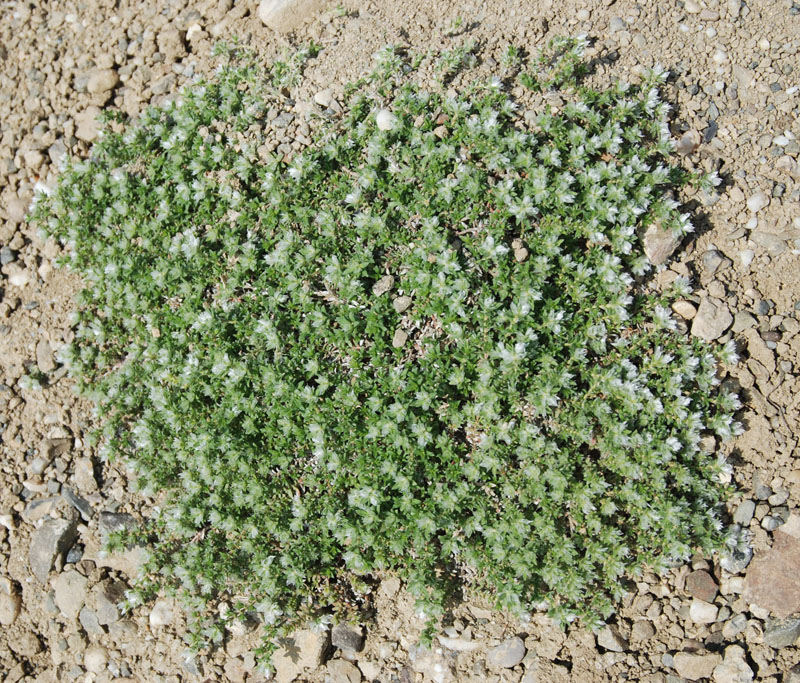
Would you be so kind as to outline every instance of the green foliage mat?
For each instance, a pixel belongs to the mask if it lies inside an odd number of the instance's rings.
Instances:
[[[44,230],[68,244],[68,262],[87,282],[78,302],[75,342],[65,356],[85,393],[96,401],[104,420],[104,450],[131,463],[144,490],[166,493],[165,502],[138,537],[151,547],[149,565],[130,603],[149,598],[161,587],[178,589],[196,618],[192,644],[221,639],[224,623],[256,612],[272,638],[322,608],[364,598],[374,571],[393,571],[406,581],[425,617],[437,617],[464,581],[503,608],[524,612],[543,600],[562,623],[581,615],[592,624],[611,613],[624,573],[659,567],[719,543],[720,461],[698,447],[703,434],[730,435],[736,398],[715,392],[717,361],[709,346],[676,333],[668,305],[688,284],[661,298],[646,294],[636,278],[649,270],[636,235],[653,222],[682,235],[692,226],[665,192],[688,181],[710,182],[667,164],[670,143],[658,87],[665,75],[653,71],[638,88],[620,84],[603,92],[571,88],[561,112],[545,109],[528,126],[498,79],[451,96],[414,85],[414,71],[393,50],[384,50],[375,72],[349,89],[344,114],[288,163],[256,153],[264,118],[263,79],[253,65],[234,64],[184,94],[181,105],[150,110],[139,123],[104,135],[87,161],[70,163],[51,197],[42,197],[35,214]],[[533,90],[571,82],[581,45],[563,41],[552,78],[525,72],[520,80]],[[220,597],[228,601],[222,613],[209,608]]]

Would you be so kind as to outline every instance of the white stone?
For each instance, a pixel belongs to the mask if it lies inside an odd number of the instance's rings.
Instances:
[[[689,612],[690,619],[697,624],[707,624],[715,622],[719,611],[717,606],[699,599],[695,598],[691,604]]]
[[[84,655],[84,665],[89,672],[96,674],[100,674],[106,667],[108,660],[108,654],[106,649],[101,646],[92,646],[87,649]]]
[[[318,92],[314,95],[314,101],[319,105],[323,107],[328,107],[333,99],[333,92],[329,87],[323,90]]]
[[[8,277],[8,280],[11,285],[18,287],[23,287],[30,282],[30,274],[29,270],[15,267],[10,273]]]
[[[697,14],[701,12],[702,8],[695,0],[686,0],[685,4],[685,8],[688,14]]]
[[[388,109],[380,109],[376,116],[376,122],[377,126],[380,130],[387,131],[391,130],[397,125],[397,119]]]
[[[769,197],[763,192],[757,192],[750,197],[747,201],[747,207],[751,212],[755,213],[768,206],[770,202]]]
[[[257,11],[258,18],[268,27],[280,33],[288,33],[300,27],[308,18],[321,11],[324,5],[323,0],[262,0]]]
[[[750,249],[746,249],[740,252],[740,258],[742,263],[745,267],[749,266],[752,262],[755,254],[753,250]]]
[[[715,668],[713,672],[713,677],[714,683],[749,683],[753,681],[754,673],[745,660],[745,650],[741,647],[737,645],[730,645],[725,649],[724,656],[724,661]]]

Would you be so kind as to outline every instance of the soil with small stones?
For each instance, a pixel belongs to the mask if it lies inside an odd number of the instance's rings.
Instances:
[[[671,129],[688,165],[719,171],[725,181],[715,194],[682,196],[699,229],[653,277],[656,288],[683,274],[696,284],[694,294],[675,308],[687,332],[736,339],[743,357],[724,380],[742,393],[744,434],[726,448],[738,493],[728,502],[729,520],[750,531],[731,560],[697,557],[661,578],[647,573],[629,582],[627,596],[612,624],[596,633],[576,625],[563,632],[540,613],[521,623],[468,597],[449,616],[433,650],[418,647],[421,628],[409,596],[397,580],[385,579],[375,591],[375,616],[354,633],[302,632],[282,644],[276,680],[321,681],[639,681],[662,683],[686,680],[798,682],[800,591],[796,576],[800,553],[798,433],[800,341],[800,91],[800,6],[791,1],[690,0],[565,2],[505,0],[342,2],[297,2],[307,16],[295,33],[280,34],[261,23],[256,2],[169,0],[163,3],[45,1],[0,3],[0,580],[0,681],[259,681],[251,653],[258,633],[245,623],[226,633],[222,647],[193,656],[185,649],[182,613],[166,598],[122,616],[118,605],[140,559],[134,551],[105,558],[99,551],[102,533],[114,526],[147,517],[155,501],[131,495],[125,470],[102,461],[84,439],[94,423],[91,406],[76,398],[56,354],[71,339],[70,314],[79,278],[53,266],[61,248],[41,240],[23,217],[38,183],[53,187],[59,161],[65,154],[85,157],[97,132],[93,117],[106,106],[134,115],[177,94],[180,87],[214,70],[213,42],[235,36],[268,61],[313,38],[322,48],[300,83],[275,104],[272,148],[290,155],[309,143],[309,114],[370,67],[373,52],[389,42],[418,51],[452,47],[470,38],[480,46],[479,74],[491,73],[510,42],[534,52],[552,35],[589,34],[594,83],[637,79],[642,69],[659,63],[675,74],[665,91],[675,110]],[[24,390],[17,383],[31,365],[48,375],[43,391]]]

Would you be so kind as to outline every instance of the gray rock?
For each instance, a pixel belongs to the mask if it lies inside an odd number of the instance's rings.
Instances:
[[[412,305],[413,301],[410,296],[400,296],[395,298],[393,302],[393,307],[397,313],[402,313],[406,311]]]
[[[373,285],[372,289],[373,295],[380,296],[389,291],[393,288],[395,280],[393,276],[387,275],[381,278]]]
[[[78,536],[78,514],[68,519],[61,519],[49,520],[33,532],[29,549],[29,562],[33,575],[43,584],[47,583],[48,575],[58,556],[63,556],[76,540]]]
[[[753,517],[755,509],[755,502],[749,499],[745,499],[738,505],[733,517],[734,522],[744,527],[748,526]]]
[[[732,640],[740,633],[744,631],[747,626],[747,616],[741,613],[736,615],[724,624],[722,630],[723,638],[727,640]]]
[[[757,500],[767,500],[774,493],[769,485],[767,477],[762,471],[756,470],[753,475],[753,490]]]
[[[86,606],[84,606],[80,611],[78,617],[81,624],[89,636],[93,635],[98,636],[104,634],[104,630],[99,623],[97,615],[94,610]]]
[[[84,521],[89,522],[94,514],[90,504],[84,499],[79,496],[68,486],[62,486],[61,493],[62,498],[80,514]]]
[[[392,341],[392,346],[395,348],[401,348],[405,344],[408,339],[408,333],[401,329],[397,329],[394,334]]]
[[[85,546],[76,542],[70,549],[67,553],[65,560],[65,563],[70,564],[74,564],[80,561],[84,554],[85,550]]]
[[[54,165],[58,165],[67,154],[68,152],[66,145],[60,137],[57,141],[48,147],[48,155]]]
[[[69,619],[76,619],[85,603],[88,579],[75,570],[67,570],[58,575],[53,581],[53,586],[55,594],[55,602],[61,612]]]
[[[627,24],[625,20],[619,17],[613,17],[609,23],[609,29],[611,33],[614,33],[625,30],[627,28]]]
[[[746,311],[738,311],[734,316],[734,320],[732,330],[735,333],[740,333],[747,329],[754,327],[758,324],[756,318]]]
[[[684,300],[678,300],[671,305],[672,310],[686,320],[690,320],[695,317],[697,310],[695,306],[690,301]]]
[[[701,301],[696,315],[692,322],[691,334],[711,342],[720,337],[732,325],[733,317],[724,301],[710,297],[704,297]]]
[[[334,647],[351,652],[359,652],[363,646],[364,638],[362,627],[343,623],[335,625],[331,631],[331,641]]]
[[[667,261],[677,248],[682,238],[675,235],[671,229],[667,228],[662,228],[659,223],[655,222],[648,226],[642,237],[643,248],[647,257],[653,265],[659,265]]]
[[[282,129],[286,128],[294,121],[295,115],[290,112],[281,112],[272,122],[272,124],[275,128]]]
[[[512,668],[522,661],[526,653],[526,649],[523,641],[520,637],[515,636],[490,649],[487,654],[487,663],[494,668]]]
[[[714,274],[719,271],[723,271],[732,265],[732,261],[726,257],[722,252],[714,249],[706,251],[703,255],[702,261],[707,273]]]
[[[136,529],[137,525],[136,521],[132,515],[125,513],[114,513],[105,511],[100,513],[99,518],[98,526],[101,536],[104,537],[113,532],[125,530],[132,530]]]
[[[762,519],[760,524],[762,528],[768,531],[773,531],[784,524],[784,520],[778,517],[770,515],[767,515]]]
[[[800,619],[794,618],[780,620],[774,619],[769,619],[765,625],[764,634],[764,643],[773,648],[778,649],[792,646],[800,635]]]
[[[783,505],[788,500],[789,496],[789,491],[785,490],[781,490],[769,496],[767,500],[770,505],[775,507]]]
[[[787,249],[787,243],[783,236],[759,230],[751,232],[750,238],[753,242],[767,250],[770,256],[775,257],[782,255]]]
[[[174,89],[177,82],[177,75],[173,73],[170,73],[150,85],[150,88],[153,95],[158,96],[164,95]]]
[[[322,9],[324,5],[323,0],[262,0],[257,11],[258,18],[268,27],[280,33],[288,33],[300,27],[304,22]]]
[[[120,619],[120,613],[117,604],[124,599],[125,593],[127,587],[125,583],[121,581],[116,581],[111,584],[106,586],[96,586],[92,594],[94,606],[98,621],[102,625],[107,626],[116,622]]]
[[[0,266],[4,266],[15,261],[17,257],[17,252],[6,246],[0,248]]]
[[[604,627],[596,633],[598,646],[610,651],[617,652],[623,652],[627,650],[628,646],[627,640],[620,635],[618,628],[614,625]]]

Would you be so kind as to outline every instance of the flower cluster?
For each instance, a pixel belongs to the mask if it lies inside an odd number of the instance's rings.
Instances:
[[[221,638],[220,624],[258,613],[269,639],[320,607],[359,604],[378,570],[402,576],[428,617],[440,615],[457,576],[466,575],[498,605],[522,613],[545,602],[555,618],[598,620],[610,615],[625,573],[668,564],[720,542],[718,513],[724,464],[699,445],[710,433],[725,438],[735,431],[736,398],[718,392],[714,349],[678,334],[668,304],[689,285],[678,280],[674,292],[657,298],[636,285],[648,268],[637,236],[655,219],[683,234],[692,224],[666,193],[691,178],[669,165],[665,110],[657,91],[664,74],[654,70],[640,86],[574,91],[562,112],[541,111],[533,126],[523,125],[518,106],[495,81],[456,95],[422,90],[400,53],[385,49],[376,72],[352,89],[344,117],[319,133],[313,145],[290,161],[257,159],[244,132],[264,129],[256,68],[226,67],[216,79],[186,92],[181,104],[149,111],[137,125],[104,136],[88,161],[69,164],[52,196],[40,199],[35,215],[44,230],[68,244],[68,262],[87,282],[78,300],[74,344],[64,353],[79,384],[99,405],[106,452],[130,461],[142,489],[170,494],[141,536],[152,552],[133,604],[165,586],[177,590],[195,615],[208,615],[208,602],[225,598],[226,609],[196,626],[194,643]],[[580,42],[559,44],[560,84],[578,71]],[[446,55],[447,70],[465,60]],[[529,75],[521,80],[540,89],[544,84]],[[736,361],[728,347],[719,356]]]

